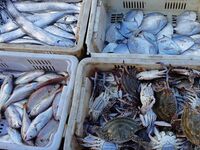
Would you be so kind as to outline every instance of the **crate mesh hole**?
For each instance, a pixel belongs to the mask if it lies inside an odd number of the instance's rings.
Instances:
[[[123,8],[129,8],[140,9],[144,9],[145,7],[145,2],[141,1],[133,1],[135,2],[131,1],[123,1]]]
[[[167,9],[184,9],[182,10],[186,9],[187,4],[184,2],[166,2],[164,8]]]
[[[172,15],[172,26],[175,27],[176,27],[176,25],[177,15]]]
[[[5,63],[0,63],[0,67],[3,68],[8,68],[8,65]]]
[[[115,23],[122,22],[123,16],[122,12],[121,14],[112,14],[111,17],[111,23]]]
[[[55,71],[55,69],[52,65],[50,61],[46,60],[37,60],[27,59],[28,63],[32,65],[34,69],[38,69],[48,71]]]

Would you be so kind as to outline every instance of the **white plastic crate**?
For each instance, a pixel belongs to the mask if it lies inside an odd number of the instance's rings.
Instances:
[[[26,52],[39,53],[58,54],[67,54],[74,55],[78,57],[83,57],[84,53],[84,43],[86,35],[86,33],[89,17],[90,10],[91,4],[91,0],[43,0],[45,1],[49,1],[70,2],[82,2],[79,16],[77,26],[77,35],[76,33],[77,44],[73,47],[71,48],[67,47],[49,46],[42,45],[24,44],[20,44],[0,43],[0,50],[3,51],[7,51]]]
[[[64,71],[69,73],[70,77],[67,84],[63,88],[61,96],[61,101],[63,108],[58,108],[62,110],[61,118],[60,120],[58,129],[53,138],[53,140],[51,144],[47,147],[39,147],[33,146],[19,145],[10,143],[6,143],[0,142],[0,149],[25,150],[55,150],[59,148],[66,122],[66,120],[69,115],[69,113],[71,105],[72,94],[73,90],[75,77],[76,73],[76,69],[78,64],[78,61],[76,57],[67,55],[64,56],[60,55],[37,54],[30,53],[8,52],[4,52],[0,51],[0,70],[5,70],[10,69],[8,70],[27,71],[37,69],[42,69],[46,71]]]
[[[200,61],[199,57],[192,57],[188,59],[185,59],[181,57],[175,56],[162,56],[162,60],[161,61],[159,57],[150,57],[146,56],[148,57],[136,57],[131,59],[124,58],[126,59],[120,58],[109,58],[109,59],[105,57],[93,58],[88,58],[84,59],[79,63],[77,71],[77,76],[76,76],[74,92],[72,105],[67,128],[65,135],[64,149],[67,150],[79,150],[81,149],[77,142],[76,138],[77,136],[82,137],[83,135],[83,124],[85,119],[88,114],[89,108],[89,100],[91,96],[92,92],[92,84],[89,78],[94,71],[95,70],[108,71],[114,69],[115,67],[119,67],[125,65],[123,64],[130,66],[143,67],[149,69],[159,69],[162,67],[156,63],[158,62],[162,62],[166,64],[170,64],[174,66],[181,66],[193,68],[199,70],[200,70]]]
[[[130,55],[142,55],[140,54],[117,54],[101,53],[105,45],[104,45],[106,30],[110,25],[112,23],[114,23],[122,21],[123,15],[123,13],[125,13],[132,9],[139,9],[144,11],[144,13],[153,12],[160,12],[167,16],[168,19],[172,24],[174,27],[176,24],[176,17],[181,13],[186,10],[192,10],[197,12],[197,13],[199,17],[200,11],[200,0],[92,0],[91,12],[90,17],[88,31],[86,41],[88,54],[92,54],[90,55],[96,57],[113,56],[117,56],[117,57],[121,56],[130,57]]]

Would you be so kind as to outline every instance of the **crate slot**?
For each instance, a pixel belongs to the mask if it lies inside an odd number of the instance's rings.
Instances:
[[[187,3],[183,2],[165,2],[165,7],[163,8],[168,9],[184,9],[182,10],[186,9]]]
[[[177,15],[172,15],[172,26],[175,27],[176,27]]]
[[[143,1],[133,1],[135,2],[131,1],[123,1],[123,8],[129,8],[140,9],[144,9],[145,7],[145,2]]]
[[[3,68],[8,68],[9,66],[5,63],[0,63],[0,67]]]
[[[119,14],[111,14],[111,23],[117,23],[122,22],[123,16],[123,14],[121,13]]]
[[[34,69],[41,69],[39,70],[43,69],[41,70],[51,71],[55,71],[55,68],[54,68],[49,60],[37,60],[27,59],[28,63],[32,65]]]

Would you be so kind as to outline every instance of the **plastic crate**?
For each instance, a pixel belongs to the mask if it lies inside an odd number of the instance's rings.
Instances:
[[[125,65],[123,64],[130,66],[143,67],[149,69],[159,69],[162,67],[156,63],[161,61],[158,57],[140,58],[128,59],[116,58],[112,58],[108,59],[104,57],[100,58],[101,57],[97,58],[88,58],[84,59],[80,62],[77,70],[77,74],[76,78],[72,105],[67,128],[65,135],[64,149],[67,150],[79,150],[81,149],[77,142],[76,137],[79,136],[79,137],[83,136],[83,125],[85,118],[88,114],[89,108],[89,100],[92,93],[92,84],[89,78],[92,73],[94,73],[94,70],[108,71],[114,69],[115,67],[119,67]],[[185,59],[178,57],[175,59],[165,56],[167,57],[163,57],[162,62],[166,64],[170,64],[174,66],[181,66],[193,68],[199,70],[200,70],[200,61],[198,57],[194,57],[190,59]]]
[[[28,146],[24,145],[19,145],[11,143],[6,143],[0,142],[0,149],[26,150],[54,150],[59,149],[65,126],[67,118],[68,117],[71,105],[72,95],[74,84],[75,77],[76,73],[76,70],[78,63],[77,57],[65,55],[67,56],[58,55],[38,54],[27,53],[11,52],[4,52],[0,51],[0,68],[1,70],[5,70],[10,69],[8,70],[27,71],[37,69],[41,69],[47,71],[64,71],[69,73],[70,77],[68,81],[67,85],[64,85],[61,95],[61,102],[63,107],[59,108],[61,113],[61,118],[60,120],[58,129],[53,138],[52,142],[49,146],[45,147]]]
[[[0,50],[3,51],[7,51],[26,52],[39,53],[58,54],[67,54],[74,55],[80,58],[81,57],[83,57],[84,51],[84,41],[86,36],[86,32],[88,23],[89,15],[91,4],[91,0],[60,0],[63,2],[82,2],[82,4],[81,8],[77,25],[77,35],[76,33],[77,44],[73,47],[71,48],[67,47],[49,46],[40,45],[26,44],[20,44],[0,43]],[[47,1],[59,1],[57,0],[44,0]]]
[[[186,10],[193,10],[197,12],[197,13],[199,17],[200,4],[200,0],[92,0],[91,12],[90,17],[88,31],[86,41],[88,54],[92,54],[90,55],[96,57],[115,56],[117,57],[122,56],[129,57],[135,55],[144,55],[142,54],[117,54],[101,53],[104,47],[104,45],[106,30],[110,25],[112,23],[114,23],[122,21],[123,15],[123,13],[125,13],[132,9],[139,9],[144,11],[144,13],[155,12],[160,12],[167,16],[168,19],[172,24],[174,27],[176,24],[176,19],[179,14]],[[148,54],[143,54],[146,55]]]

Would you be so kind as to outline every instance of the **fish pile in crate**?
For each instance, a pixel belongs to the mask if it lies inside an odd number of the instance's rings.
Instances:
[[[42,70],[34,70],[28,72],[4,71],[0,73],[1,85],[0,94],[0,103],[1,117],[0,122],[1,126],[0,131],[0,142],[4,142],[29,145],[34,146],[45,146],[51,143],[52,139],[58,128],[59,123],[61,114],[59,113],[61,109],[60,102],[62,87],[70,77],[66,72],[57,73],[51,72],[46,72]]]
[[[198,148],[200,144],[200,108],[200,71],[188,68],[168,66],[160,63],[162,69],[155,70],[129,66],[118,66],[113,70],[104,72],[96,70],[93,76],[90,78],[93,84],[93,88],[89,102],[89,112],[84,122],[83,129],[83,137],[78,137],[77,139],[81,145],[85,148],[104,150],[110,149],[114,150],[121,149],[155,149],[159,150],[164,149],[184,149],[186,150]]]
[[[103,52],[118,53],[122,53],[127,54],[131,53],[138,54],[150,54],[183,55],[199,55],[200,49],[200,24],[197,20],[197,16],[196,12],[192,11],[186,11],[177,16],[176,21],[176,25],[173,27],[172,23],[169,22],[167,17],[163,13],[154,12],[145,14],[140,10],[132,10],[127,13],[124,16],[121,23],[112,23],[108,28],[106,33],[105,42],[106,46],[104,47]]]
[[[76,42],[77,25],[81,4],[82,3],[76,3],[54,2],[36,2],[28,1],[18,2],[13,2],[10,0],[6,0],[5,2],[1,1],[0,4],[1,11],[0,12],[0,43],[28,44],[45,45],[67,47],[71,47],[75,46]]]

